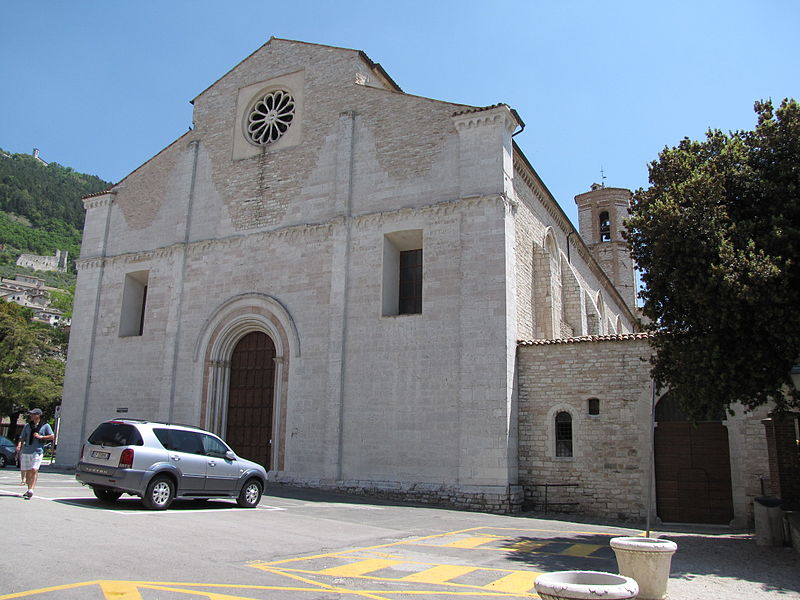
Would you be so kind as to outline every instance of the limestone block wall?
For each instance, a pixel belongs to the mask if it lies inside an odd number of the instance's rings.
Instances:
[[[554,339],[592,334],[629,333],[636,330],[635,318],[613,287],[612,283],[595,262],[585,245],[555,203],[520,164],[515,171],[513,190],[518,204],[515,215],[516,231],[516,291],[518,311],[518,326],[522,339]],[[552,268],[550,260],[551,252],[544,241],[549,233],[553,240],[559,268]],[[605,319],[598,320],[598,331],[590,331],[586,318],[592,312],[604,315]],[[618,332],[608,325],[619,321]]]
[[[645,334],[624,334],[602,338],[554,342],[524,342],[519,347],[519,438],[520,482],[528,505],[543,509],[545,483],[571,483],[576,487],[550,488],[548,498],[554,504],[553,509],[612,519],[637,520],[646,518],[651,394],[648,358],[651,352]],[[761,481],[769,475],[766,438],[761,420],[768,413],[768,406],[746,414],[741,407],[734,407],[735,414],[722,423],[728,429],[734,516],[732,526],[751,526],[753,518],[753,498],[761,495]],[[555,414],[566,410],[572,417],[574,457],[566,458],[555,457]],[[598,398],[600,411],[598,415],[588,415],[588,398]],[[656,523],[656,491],[654,487],[651,516]]]
[[[88,200],[77,305],[85,315],[73,332],[65,393],[64,464],[69,464],[88,430],[123,406],[127,415],[214,426],[218,387],[226,356],[211,356],[215,332],[227,325],[223,318],[278,320],[288,333],[283,348],[272,476],[292,483],[353,489],[398,490],[418,499],[435,499],[456,505],[498,509],[518,506],[516,425],[513,392],[517,331],[513,209],[503,186],[513,120],[506,106],[455,117],[462,106],[405,95],[373,71],[358,52],[273,39],[195,99],[194,128],[103,195]],[[384,236],[408,230],[421,231],[423,255],[423,309],[420,315],[383,315]],[[255,151],[238,143],[242,102],[277,81],[297,96],[299,135]],[[144,277],[148,285],[142,335],[119,336],[126,277]],[[266,314],[268,306],[278,307],[281,317]]]
[[[650,389],[647,364],[640,359],[650,355],[647,339],[629,339],[588,342],[530,344],[519,346],[520,480],[527,504],[543,509],[545,484],[575,484],[575,487],[557,487],[549,489],[548,502],[573,504],[553,506],[551,510],[568,509],[576,513],[616,519],[637,519],[646,517],[647,460]],[[565,410],[572,416],[573,458],[555,457],[555,414]],[[599,398],[600,411],[596,416],[588,414],[588,398]]]

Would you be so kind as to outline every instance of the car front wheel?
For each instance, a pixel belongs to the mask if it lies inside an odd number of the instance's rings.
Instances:
[[[153,478],[149,483],[142,498],[142,501],[145,507],[152,510],[164,510],[168,508],[174,499],[175,493],[175,486],[171,479],[167,476],[161,475]]]
[[[6,456],[1,454],[0,455],[0,468],[4,468],[6,467],[8,462]]]
[[[256,479],[250,479],[243,486],[238,497],[237,502],[240,507],[251,508],[257,506],[261,498],[263,487],[260,481]]]
[[[122,492],[115,491],[107,488],[95,487],[92,489],[95,496],[100,500],[104,502],[109,502],[109,503],[117,501],[121,496]]]

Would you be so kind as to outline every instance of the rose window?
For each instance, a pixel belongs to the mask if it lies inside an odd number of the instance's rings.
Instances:
[[[265,145],[275,142],[286,132],[295,116],[295,100],[288,92],[281,90],[275,90],[266,94],[253,105],[248,118],[246,128],[249,140],[258,145]]]

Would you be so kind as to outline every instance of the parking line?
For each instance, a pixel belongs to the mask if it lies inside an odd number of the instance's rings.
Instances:
[[[499,537],[493,536],[473,536],[442,545],[441,547],[456,548],[461,548],[465,549],[470,548],[476,548],[484,544],[497,541]]]
[[[384,559],[368,559],[336,567],[326,568],[315,573],[332,576],[351,577],[356,577],[385,568],[400,564],[405,561],[388,560]]]
[[[591,557],[591,554],[605,546],[593,544],[587,544],[579,543],[577,544],[573,544],[558,554],[576,557]]]
[[[478,570],[478,567],[458,565],[446,565],[438,565],[420,572],[401,578],[400,581],[437,584],[445,584],[452,579]]]
[[[484,589],[495,591],[500,591],[515,594],[525,594],[534,589],[534,580],[542,573],[527,571],[516,571],[504,577],[500,578],[485,586]]]

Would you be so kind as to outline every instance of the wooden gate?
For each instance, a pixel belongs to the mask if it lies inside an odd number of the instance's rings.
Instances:
[[[733,518],[733,511],[728,434],[727,428],[720,422],[668,422],[659,422],[655,430],[655,472],[658,516],[665,522],[705,523],[728,524]]]
[[[225,438],[239,456],[260,463],[268,470],[270,469],[274,399],[275,347],[269,336],[261,332],[253,332],[244,336],[235,347],[231,360],[227,423]]]

